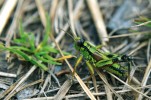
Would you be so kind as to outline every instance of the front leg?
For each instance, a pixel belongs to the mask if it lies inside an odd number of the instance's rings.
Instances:
[[[75,64],[74,69],[72,73],[72,75],[73,77],[75,73],[78,66],[81,62],[83,58],[82,54],[77,60]]]

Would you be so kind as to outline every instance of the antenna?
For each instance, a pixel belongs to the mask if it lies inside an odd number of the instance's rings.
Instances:
[[[64,16],[66,17],[64,17],[67,22],[67,23],[69,26],[70,30],[71,30],[73,35],[75,36],[73,37],[77,37],[76,33],[74,33],[69,22],[69,21],[65,15]]]
[[[68,35],[74,40],[75,40],[73,36],[72,35],[60,28],[57,28],[60,30],[66,32],[64,33],[68,33],[66,34]]]

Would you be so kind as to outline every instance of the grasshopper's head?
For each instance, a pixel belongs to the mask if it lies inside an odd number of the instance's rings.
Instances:
[[[84,40],[79,37],[77,37],[74,39],[75,43],[74,44],[76,49],[79,50],[80,50],[81,47],[83,47],[84,41]]]
[[[133,60],[133,57],[131,56],[126,55],[122,55],[121,59],[124,61],[128,61],[128,62]]]
[[[130,62],[134,59],[133,58],[132,56],[124,55],[111,55],[110,58],[112,58],[113,61],[116,62]],[[112,56],[113,56],[114,57],[112,57]]]

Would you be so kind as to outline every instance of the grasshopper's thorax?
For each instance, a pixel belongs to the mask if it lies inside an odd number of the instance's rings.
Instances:
[[[80,37],[76,37],[74,41],[75,41],[74,44],[76,50],[80,51],[80,48],[83,46],[84,40],[83,41]]]
[[[75,45],[74,43],[76,50],[77,50],[82,54],[85,59],[93,63],[93,65],[96,61],[93,57],[93,52],[96,51],[92,49],[95,48],[93,46],[89,44],[90,43],[78,37],[76,38],[75,39]]]

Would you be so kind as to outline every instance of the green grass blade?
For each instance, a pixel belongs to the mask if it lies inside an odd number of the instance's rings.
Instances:
[[[37,66],[46,71],[49,69],[44,65],[39,62],[37,62],[39,61],[35,59],[31,56],[30,56],[19,50],[16,50],[10,47],[11,48],[5,48],[3,49],[9,50],[9,51],[14,53],[15,54],[16,54],[21,57],[27,61],[29,61],[33,64]]]

